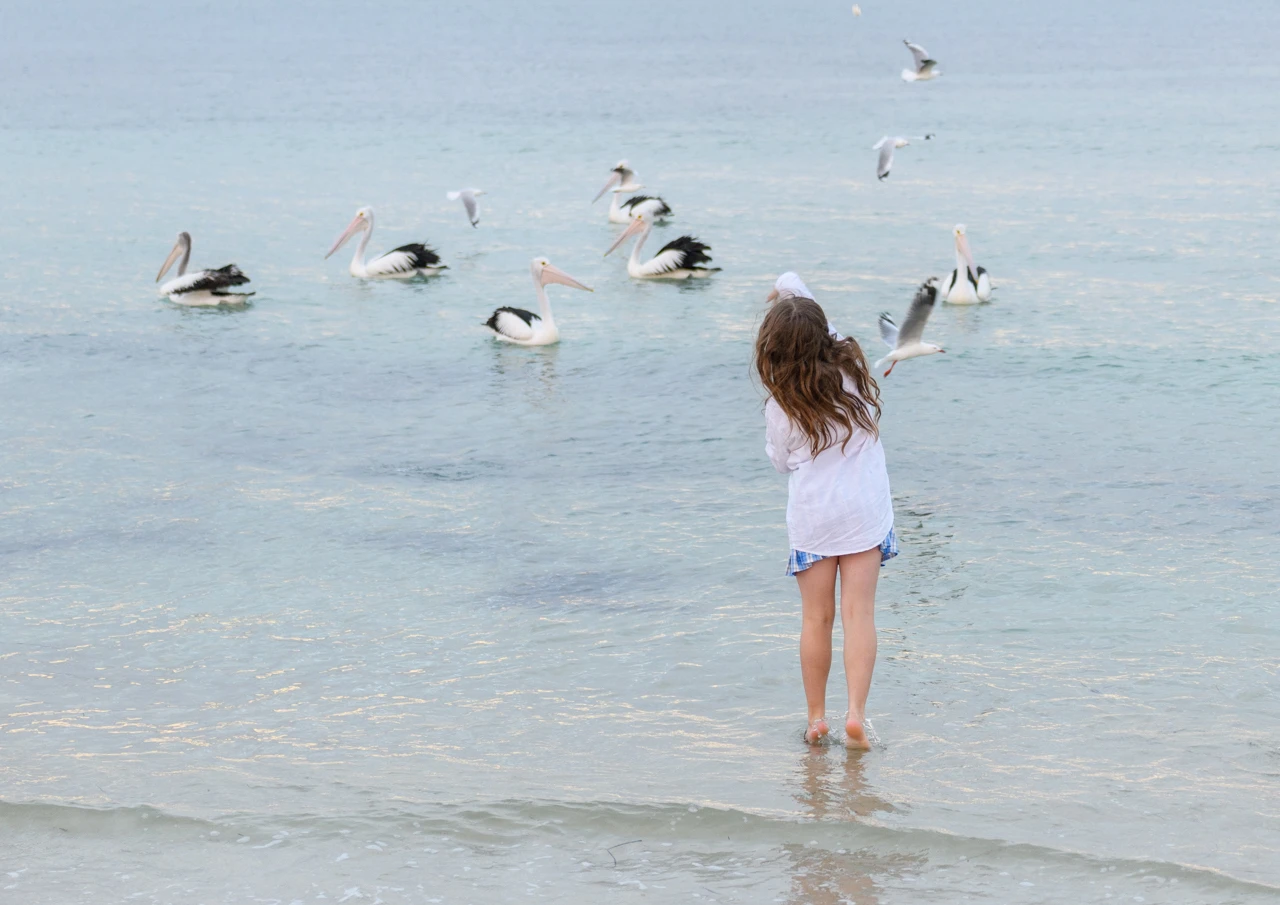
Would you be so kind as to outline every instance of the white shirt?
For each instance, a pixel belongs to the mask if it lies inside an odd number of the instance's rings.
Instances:
[[[861,552],[879,546],[893,527],[892,501],[883,448],[880,440],[857,428],[842,453],[839,442],[812,458],[808,440],[771,397],[766,404],[766,452],[778,472],[790,475],[787,514],[789,542],[792,549],[821,556],[834,556]],[[854,385],[846,378],[845,391],[856,392]]]

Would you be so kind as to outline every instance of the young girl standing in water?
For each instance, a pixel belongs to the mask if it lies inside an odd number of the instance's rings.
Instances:
[[[756,368],[766,392],[766,451],[778,472],[790,474],[787,519],[791,551],[787,574],[796,577],[802,600],[801,668],[808,709],[807,742],[817,745],[829,732],[825,714],[826,683],[830,672],[837,575],[840,581],[840,610],[844,634],[844,662],[848,692],[845,744],[854,749],[869,749],[865,709],[876,656],[875,593],[880,565],[897,554],[892,506],[883,448],[878,436],[879,392],[858,342],[834,333],[823,311],[794,273],[781,276],[770,299],[777,299],[764,318],[755,346]]]

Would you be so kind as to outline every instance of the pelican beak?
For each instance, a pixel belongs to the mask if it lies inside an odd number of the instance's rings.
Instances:
[[[970,273],[974,280],[977,281],[977,269],[965,234],[961,233],[956,236],[956,245],[957,249],[964,258],[967,264]]]
[[[608,250],[604,254],[606,257],[614,251],[628,239],[642,231],[646,225],[644,220],[638,218],[633,220]]]
[[[173,248],[164,262],[156,278],[155,282],[159,283],[183,252],[183,243],[180,238],[175,244]]]
[[[597,201],[614,186],[619,184],[622,178],[621,174],[617,172],[613,172],[604,186],[593,199],[593,204]]]
[[[367,222],[361,214],[357,214],[353,219],[345,230],[334,243],[325,256],[326,259],[333,254],[357,232],[364,228]]]
[[[779,289],[775,288],[771,290],[766,299],[766,303],[771,305],[777,301],[780,296]]]
[[[592,288],[587,286],[553,265],[547,264],[541,270],[541,281],[543,285],[554,283],[589,292],[594,292]]]

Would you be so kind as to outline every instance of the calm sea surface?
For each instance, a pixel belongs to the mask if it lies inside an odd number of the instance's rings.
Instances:
[[[874,2],[738,2],[192,3],[8,2],[0,18],[0,902],[203,903],[762,902],[815,903],[1259,903],[1280,901],[1280,277],[1280,6],[1261,2]],[[875,316],[904,311],[916,283],[953,267],[950,227],[960,221],[998,288],[992,305],[935,311],[928,331],[950,354],[903,364],[884,384],[884,433],[903,555],[882,572],[880,659],[869,708],[883,743],[865,757],[805,749],[797,657],[798,595],[785,569],[785,484],[764,458],[761,395],[748,366],[765,295],[779,271],[799,270],[838,325],[878,357]],[[657,240],[692,231],[724,271],[699,286],[631,282],[596,191],[621,156],[677,213]],[[372,251],[426,239],[451,267],[432,283],[360,284],[323,252],[361,204],[378,210]],[[236,263],[253,277],[254,305],[240,312],[185,311],[156,298],[153,277],[179,229],[193,233],[195,267]],[[563,342],[532,350],[496,344],[479,325],[497,305],[534,306],[528,261],[540,254],[597,290],[551,289]],[[945,74],[932,84],[903,84],[904,36],[927,46]],[[891,180],[877,184],[871,146],[882,134],[938,135],[899,151]],[[468,185],[486,188],[479,230],[443,194]]]

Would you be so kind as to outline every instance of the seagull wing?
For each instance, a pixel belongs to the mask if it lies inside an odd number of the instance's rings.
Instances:
[[[905,321],[899,332],[899,344],[906,345],[921,341],[926,323],[934,307],[937,296],[937,287],[930,283],[924,283],[918,289],[908,311]]]
[[[930,59],[928,52],[921,46],[910,42],[904,39],[903,42],[912,54],[916,71],[918,72],[922,71],[922,67],[926,62],[935,65],[937,64]]]
[[[881,338],[890,349],[896,348],[898,343],[899,330],[892,318],[888,313],[882,313],[878,321]]]
[[[889,175],[894,155],[895,145],[895,141],[888,138],[884,138],[880,146],[880,152],[877,167],[877,178],[881,180],[886,179]]]
[[[475,196],[472,191],[465,191],[461,193],[461,198],[472,226],[476,227],[479,221],[478,214],[478,204]]]

